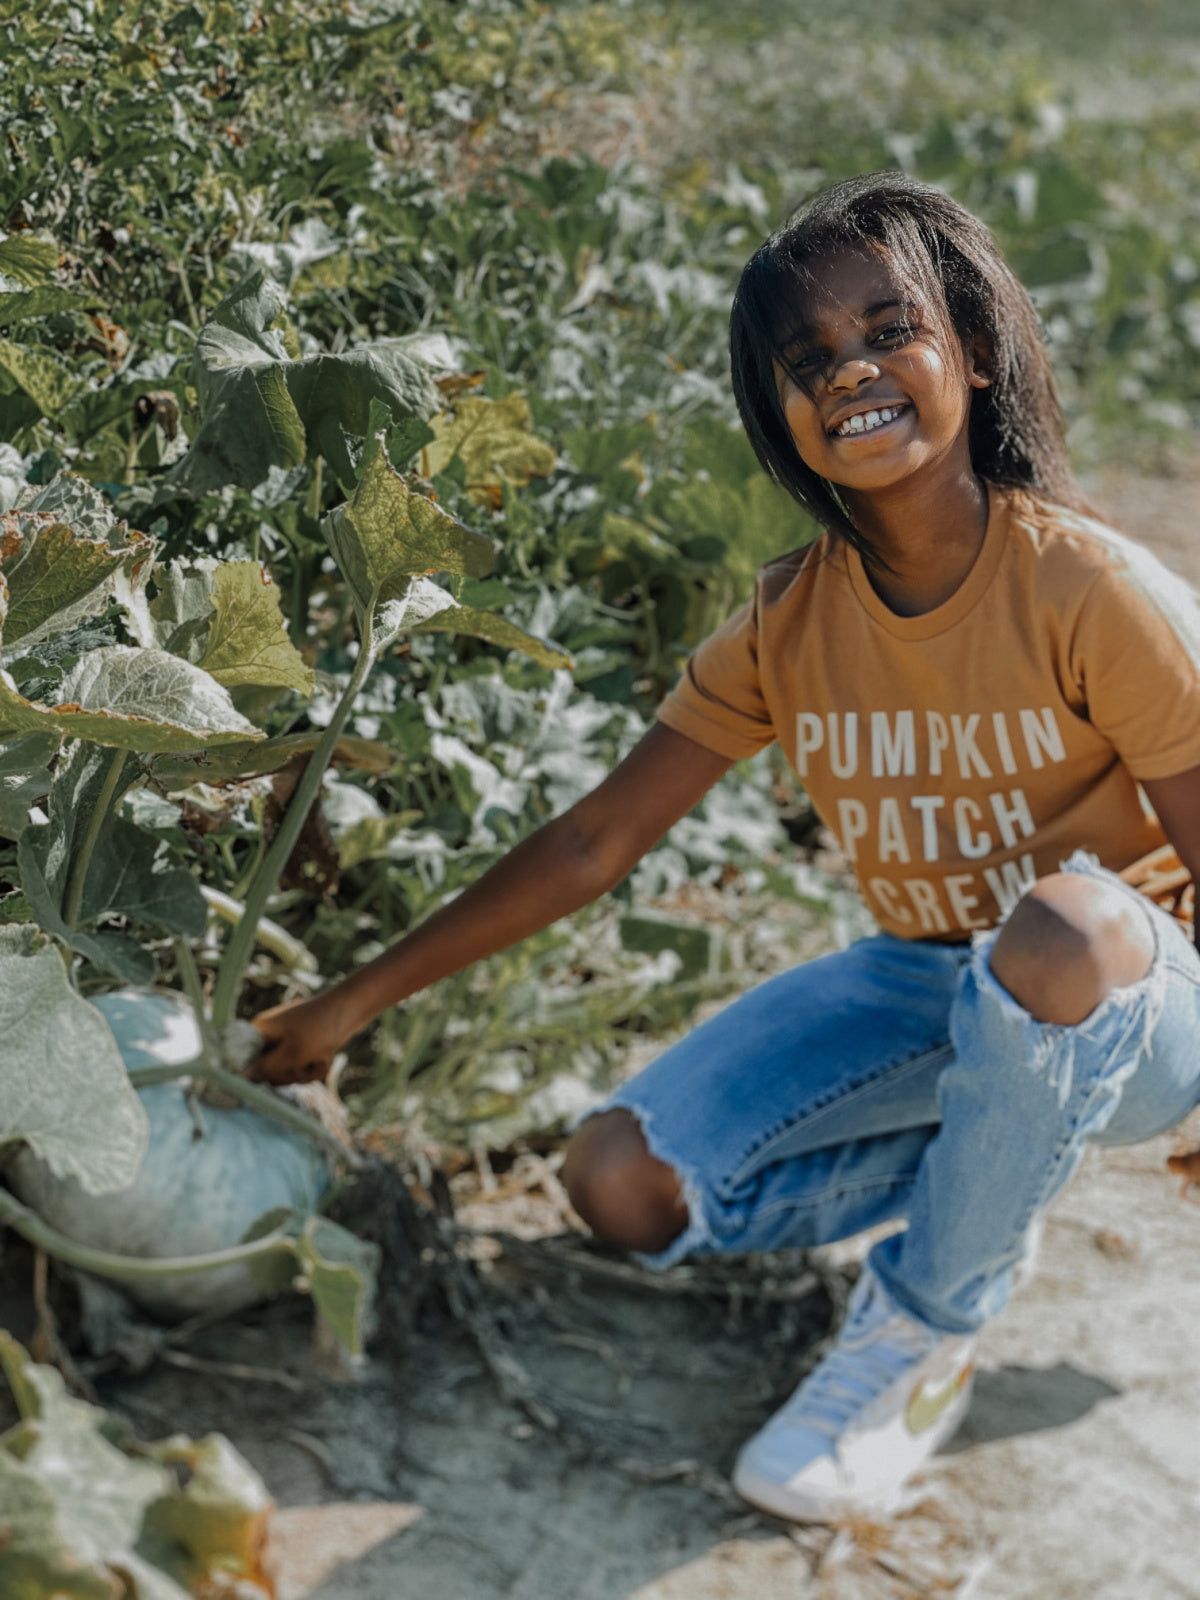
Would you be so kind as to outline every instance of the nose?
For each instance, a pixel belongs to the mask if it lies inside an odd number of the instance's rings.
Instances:
[[[860,357],[836,361],[832,364],[828,382],[831,389],[835,391],[853,391],[862,384],[880,376],[880,369],[874,362]]]

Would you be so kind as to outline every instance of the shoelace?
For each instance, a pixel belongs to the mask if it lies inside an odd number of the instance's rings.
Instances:
[[[927,1335],[905,1319],[897,1317],[880,1326],[871,1344],[855,1345],[855,1329],[849,1328],[821,1365],[807,1378],[782,1413],[789,1420],[797,1420],[832,1439],[837,1437],[854,1415],[884,1390],[899,1374],[915,1365],[931,1348]]]

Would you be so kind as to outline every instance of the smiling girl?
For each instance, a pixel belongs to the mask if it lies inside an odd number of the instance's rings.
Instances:
[[[259,1070],[275,1083],[321,1074],[340,1045],[392,1003],[563,916],[613,887],[734,762],[778,740],[849,857],[881,933],[755,988],[664,1054],[585,1122],[571,1141],[563,1176],[577,1210],[599,1236],[665,1266],[690,1253],[813,1247],[897,1219],[906,1225],[870,1250],[834,1349],[739,1453],[733,1481],[748,1500],[789,1518],[825,1518],[886,1504],[965,1414],[978,1328],[1002,1309],[1047,1203],[1077,1166],[1086,1143],[1143,1141],[1176,1123],[1200,1100],[1200,962],[1181,927],[1114,874],[1169,840],[1194,876],[1200,869],[1200,620],[1192,593],[1137,546],[1091,518],[1065,456],[1062,421],[1035,312],[983,225],[944,193],[896,173],[874,173],[831,188],[761,247],[743,272],[732,314],[732,379],[744,426],[766,471],[818,519],[822,536],[761,570],[754,598],[698,649],[645,739],[596,791],[520,845],[470,889],[381,956],[319,997],[256,1019],[270,1043]]]

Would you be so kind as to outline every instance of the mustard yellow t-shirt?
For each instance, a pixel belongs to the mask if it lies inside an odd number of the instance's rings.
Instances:
[[[1078,847],[1116,871],[1165,841],[1137,781],[1172,776],[1200,763],[1200,599],[1138,544],[1100,523],[1027,493],[991,487],[985,540],[970,574],[946,603],[918,617],[898,617],[876,594],[856,552],[826,537],[761,569],[754,598],[698,649],[658,715],[667,726],[726,757],[743,758],[779,740],[819,813],[840,841],[879,926],[904,938],[960,939],[995,924],[1036,877],[1052,872]]]

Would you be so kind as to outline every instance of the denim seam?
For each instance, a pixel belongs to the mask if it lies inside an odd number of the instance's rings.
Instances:
[[[724,1194],[735,1189],[751,1175],[745,1168],[774,1143],[803,1123],[816,1122],[825,1112],[835,1110],[842,1111],[857,1099],[879,1088],[882,1083],[897,1079],[924,1066],[940,1055],[952,1056],[953,1048],[948,1039],[943,1043],[923,1049],[900,1061],[886,1064],[883,1068],[841,1092],[832,1091],[818,1102],[804,1107],[776,1125],[743,1152],[730,1175],[715,1186],[716,1192]]]
[[[916,1179],[916,1169],[910,1172],[893,1176],[858,1180],[830,1186],[817,1195],[776,1201],[764,1206],[756,1207],[754,1213],[755,1219],[790,1211],[795,1212],[814,1209],[832,1199],[852,1194],[861,1194],[880,1189],[892,1189],[905,1185],[911,1185]]]

